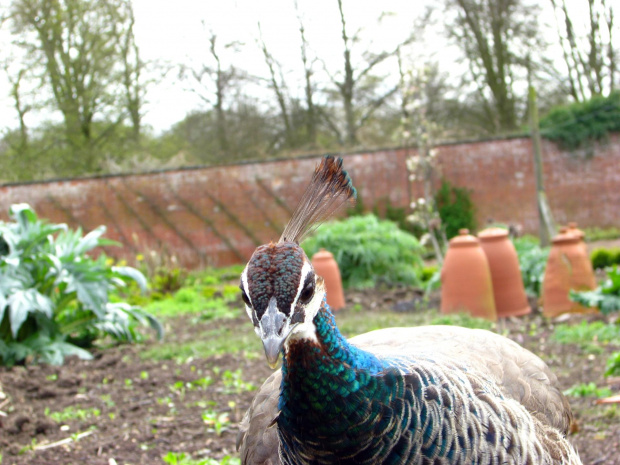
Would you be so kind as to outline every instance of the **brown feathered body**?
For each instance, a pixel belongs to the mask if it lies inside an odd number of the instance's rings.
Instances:
[[[240,426],[238,446],[243,465],[385,464],[458,465],[576,465],[581,463],[577,453],[565,437],[573,417],[566,399],[558,388],[557,379],[541,359],[508,339],[487,331],[445,326],[383,329],[346,340],[339,331],[326,301],[323,279],[316,275],[308,258],[298,244],[308,232],[345,202],[356,196],[350,178],[342,168],[342,161],[327,156],[317,169],[296,211],[278,243],[258,247],[243,273],[240,286],[248,315],[263,343],[268,362],[273,366],[283,353],[283,366],[263,383]]]
[[[438,382],[424,387],[418,406],[428,414],[427,425],[431,424],[437,434],[427,442],[443,442],[471,450],[477,457],[456,454],[452,457],[435,457],[429,461],[421,453],[425,441],[420,441],[420,454],[404,463],[419,464],[462,464],[466,463],[511,464],[581,464],[578,455],[565,437],[572,422],[572,415],[567,400],[558,388],[556,377],[542,360],[512,341],[488,331],[441,326],[394,328],[375,331],[352,338],[352,344],[381,358],[400,359],[399,366],[411,365],[411,372],[421,371]],[[242,421],[237,440],[243,465],[281,465],[280,436],[278,429],[279,404],[282,384],[282,374],[279,369],[263,384]],[[295,461],[295,463],[339,463],[328,461]],[[457,401],[448,406],[447,398]],[[340,463],[356,463],[343,459]],[[453,438],[440,437],[449,433]],[[423,435],[424,426],[420,426],[419,431]]]

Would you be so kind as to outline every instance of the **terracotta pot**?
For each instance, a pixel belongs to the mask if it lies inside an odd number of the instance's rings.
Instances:
[[[459,236],[450,240],[449,246],[441,272],[442,289],[441,300],[441,311],[446,314],[464,312],[476,317],[484,318],[495,321],[497,318],[491,276],[488,261],[484,252],[481,247],[477,238],[468,234],[468,230],[462,229]]]
[[[583,242],[585,242],[585,235],[584,231],[578,228],[576,222],[569,222],[567,226],[567,232],[577,236]]]
[[[587,246],[585,242],[585,235],[584,231],[578,228],[576,222],[569,222],[566,231],[569,233],[574,235],[578,237],[581,245],[584,250],[584,251],[588,256]]]
[[[596,311],[595,309],[585,307],[570,300],[569,293],[571,289],[579,291],[590,290],[596,288],[596,282],[590,261],[578,236],[567,231],[556,235],[552,240],[552,244],[545,272],[542,291],[543,311],[544,316],[553,317],[566,312],[582,313]]]
[[[481,246],[487,258],[491,275],[495,304],[498,317],[520,316],[532,312],[528,302],[523,283],[516,249],[508,236],[508,231],[501,228],[488,228],[478,234]]]
[[[328,305],[335,311],[344,307],[345,303],[341,276],[338,265],[332,254],[324,249],[320,249],[312,258],[312,264],[316,274],[320,276],[324,279],[326,288],[326,297]]]

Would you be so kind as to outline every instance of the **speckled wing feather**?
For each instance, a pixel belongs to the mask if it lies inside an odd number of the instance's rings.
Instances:
[[[539,422],[539,434],[549,448],[555,447],[555,443],[561,443],[558,432],[567,433],[572,419],[568,403],[557,387],[557,379],[541,359],[508,339],[490,332],[449,326],[431,326],[427,327],[385,329],[364,334],[351,339],[351,343],[378,356],[399,360],[398,364],[406,370],[407,365],[414,366],[417,360],[431,361],[436,368],[452,375],[457,371],[473,378],[481,379],[493,386],[506,397],[513,399],[525,407]],[[262,386],[242,422],[237,444],[241,454],[242,463],[246,465],[263,464],[279,465],[277,428],[273,425],[278,414],[277,408],[281,376],[278,370]],[[556,454],[560,456],[565,452],[559,449]]]
[[[375,354],[388,356],[399,354],[413,359],[425,356],[434,360],[440,365],[459,365],[464,369],[489,379],[505,395],[519,402],[534,416],[543,423],[553,427],[564,433],[568,432],[573,417],[567,400],[558,387],[557,378],[540,358],[509,339],[486,330],[474,330],[453,326],[425,326],[413,328],[394,328],[374,331],[352,338],[350,342]]]
[[[278,453],[279,440],[275,423],[278,413],[278,404],[281,381],[281,371],[277,370],[263,383],[240,424],[236,447],[240,454],[242,464],[263,465],[280,465],[281,463]]]

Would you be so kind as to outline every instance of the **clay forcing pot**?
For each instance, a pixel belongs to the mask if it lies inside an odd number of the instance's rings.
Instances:
[[[590,290],[596,288],[596,282],[590,261],[579,237],[567,231],[555,236],[552,240],[552,244],[545,272],[542,291],[543,311],[544,316],[553,317],[567,312],[582,313],[596,311],[595,309],[585,307],[570,300],[568,292],[572,289],[577,291]]]
[[[484,318],[495,321],[497,317],[493,293],[491,275],[487,258],[476,237],[468,234],[468,230],[462,229],[459,236],[450,239],[449,246],[441,272],[442,289],[441,298],[441,312],[446,314],[464,312],[476,317]]]
[[[528,302],[523,283],[516,249],[508,236],[508,231],[501,228],[488,228],[478,234],[481,246],[487,258],[491,275],[497,317],[521,316],[532,312]]]
[[[567,232],[574,235],[578,237],[581,245],[585,252],[587,256],[588,255],[587,248],[587,246],[585,242],[585,232],[577,227],[577,223],[575,222],[569,222],[567,226],[566,231]],[[590,265],[591,267],[591,262]]]
[[[580,240],[580,241],[585,242],[585,235],[584,231],[578,228],[576,222],[569,222],[567,226],[567,232],[577,236]]]
[[[338,265],[332,254],[324,249],[320,249],[312,258],[312,264],[316,274],[323,278],[326,286],[326,297],[328,305],[335,311],[344,307],[345,303],[341,276]]]

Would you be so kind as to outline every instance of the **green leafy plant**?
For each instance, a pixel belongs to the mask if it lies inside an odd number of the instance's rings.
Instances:
[[[597,307],[602,313],[607,314],[620,311],[620,267],[616,266],[607,269],[607,277],[603,284],[599,286],[593,291],[576,292],[571,290],[570,295],[570,299],[587,307]]]
[[[476,226],[474,205],[471,199],[470,192],[466,189],[452,186],[445,178],[435,196],[435,200],[442,224],[448,239],[458,235],[460,229],[465,228],[475,232]]]
[[[88,359],[92,356],[84,349],[90,347],[95,339],[108,335],[119,341],[130,342],[138,339],[137,324],[150,325],[161,337],[163,330],[158,321],[140,308],[123,302],[110,302],[108,298],[110,291],[126,286],[128,282],[134,281],[146,290],[146,279],[137,269],[124,266],[112,266],[103,253],[94,259],[87,254],[98,246],[116,244],[103,238],[105,227],[100,227],[83,236],[81,230],[72,231],[63,224],[51,224],[39,218],[27,203],[10,206],[9,213],[14,222],[0,222],[0,236],[4,251],[0,258],[0,363],[10,365],[28,359],[61,365],[66,354]]]
[[[421,255],[423,250],[418,240],[410,234],[399,229],[392,221],[380,220],[373,214],[363,216],[354,216],[341,221],[332,222],[322,225],[314,236],[305,241],[302,245],[309,258],[321,248],[331,252],[339,266],[344,287],[371,287],[381,282],[390,283],[405,283],[411,285],[419,285],[423,266]]]
[[[549,253],[549,248],[540,248],[538,240],[530,236],[524,236],[517,238],[513,241],[518,257],[521,271],[522,279],[527,294],[536,296],[540,296],[542,288],[542,284]]]
[[[611,396],[612,392],[609,388],[598,388],[594,382],[591,382],[586,384],[584,383],[578,384],[564,391],[564,395],[575,397],[595,397],[599,398]]]
[[[571,150],[590,145],[595,141],[607,138],[609,133],[620,131],[620,92],[613,92],[607,97],[595,96],[590,100],[553,108],[547,115],[540,120],[541,133],[543,137],[556,141],[564,148]]]
[[[182,288],[187,278],[187,271],[177,267],[170,268],[166,267],[157,267],[151,279],[151,290],[164,294],[170,294],[175,292]]]
[[[605,376],[620,376],[620,352],[615,352],[607,359],[606,367]]]

